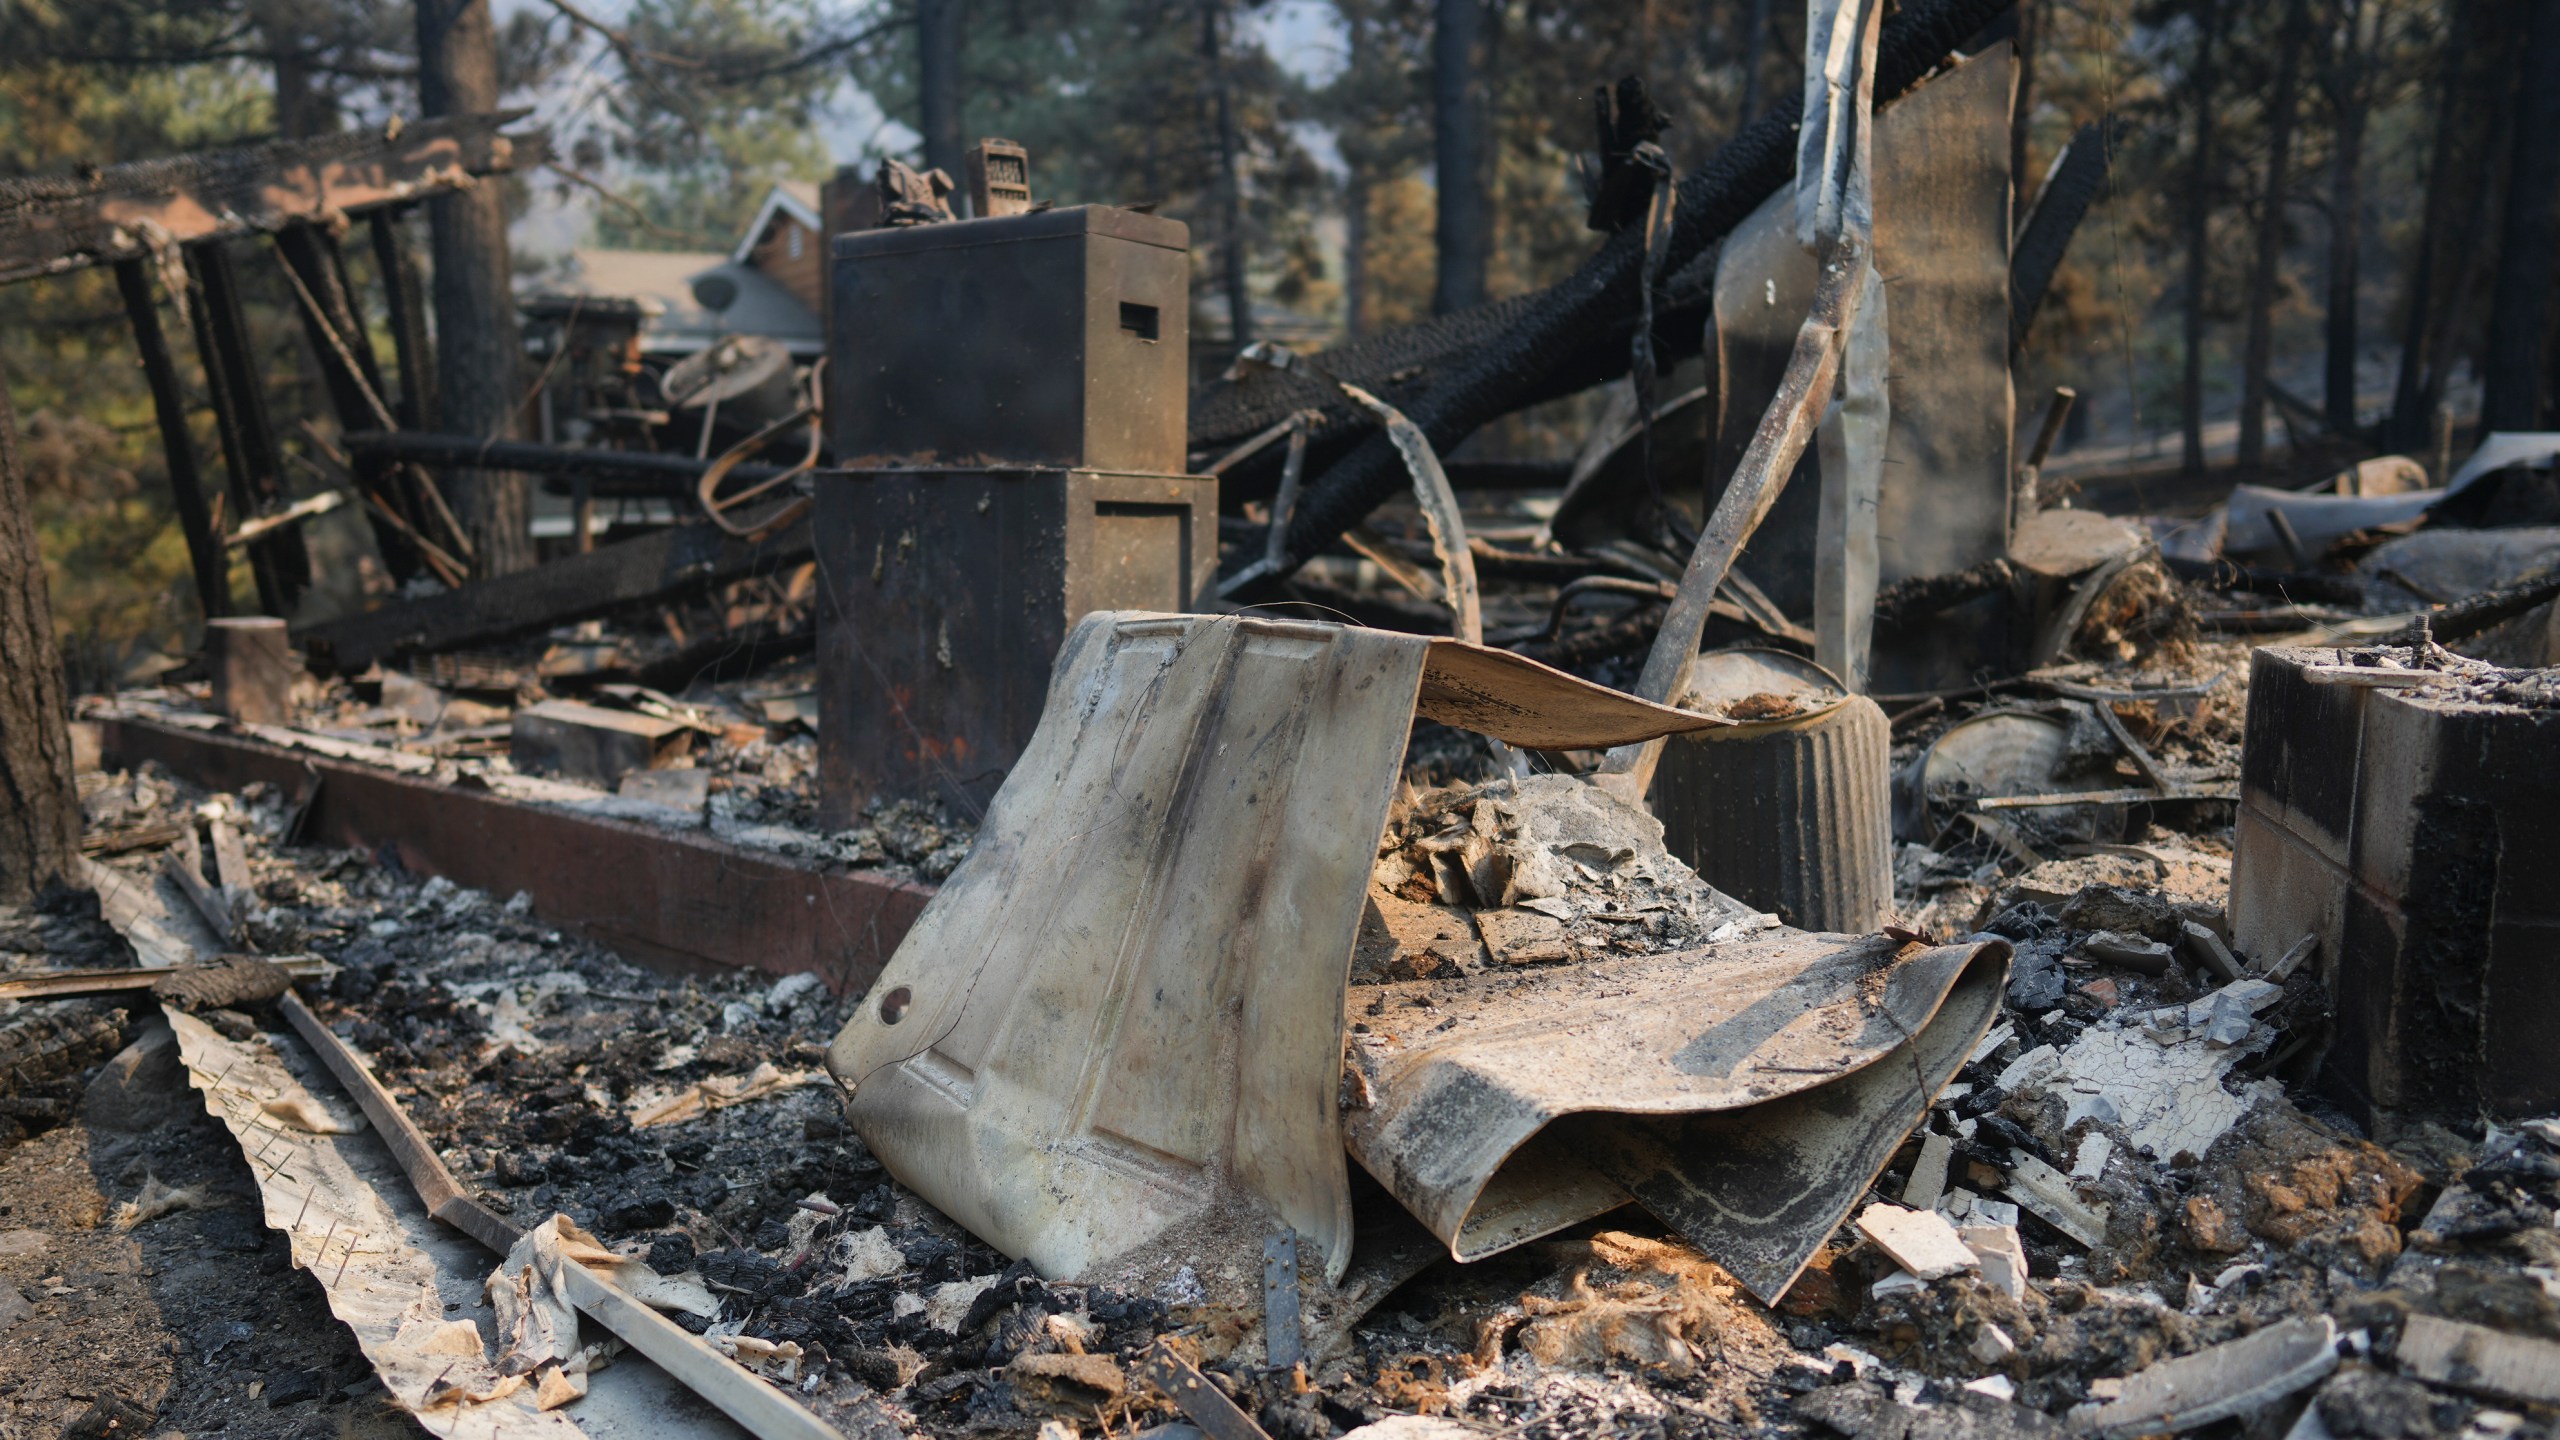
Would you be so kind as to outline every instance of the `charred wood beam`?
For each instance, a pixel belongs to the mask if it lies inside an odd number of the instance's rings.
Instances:
[[[230,614],[228,571],[221,538],[216,534],[188,422],[187,408],[174,361],[159,319],[146,262],[130,258],[114,265],[118,286],[135,338],[146,381],[152,395],[175,509],[187,544],[202,613],[208,620]]]
[[[1586,228],[1612,234],[1643,218],[1656,184],[1653,171],[1635,162],[1637,147],[1656,142],[1672,122],[1648,93],[1640,75],[1630,75],[1595,91],[1594,102],[1599,164],[1597,173],[1586,175]]]
[[[1395,399],[1438,451],[1449,451],[1484,424],[1518,407],[1522,397],[1538,390],[1598,332],[1625,322],[1636,313],[1644,237],[1631,228],[1611,238],[1569,278],[1535,297],[1519,321],[1411,400]],[[1799,105],[1789,104],[1746,126],[1701,169],[1683,178],[1664,269],[1676,274],[1793,177]],[[1312,554],[1406,484],[1402,460],[1383,434],[1373,434],[1308,488],[1291,522],[1286,549],[1293,558]],[[1878,103],[1906,91],[1940,65],[1958,44],[2008,7],[2010,0],[1923,0],[1900,11],[1882,28],[1874,92]]]
[[[538,163],[548,149],[545,135],[502,135],[501,128],[530,112],[520,110],[450,117],[406,126],[394,135],[366,130],[134,162],[76,175],[0,181],[0,284],[144,256],[162,247],[275,230],[295,221],[324,221],[467,186],[477,177]]]
[[[815,653],[818,638],[814,625],[805,621],[786,626],[760,625],[696,640],[671,654],[639,668],[635,677],[643,686],[678,694],[696,683],[740,680],[781,661]]]
[[[491,439],[452,434],[366,431],[344,436],[344,445],[358,460],[485,468],[628,482],[632,494],[690,496],[711,462],[682,455],[556,446],[538,442]],[[741,486],[790,474],[791,466],[743,462],[727,471],[727,480]],[[610,495],[616,491],[601,487],[596,493]]]
[[[2163,562],[2170,574],[2180,580],[2218,590],[2279,596],[2292,601],[2360,607],[2366,599],[2366,584],[2356,577],[2270,570],[2242,566],[2226,560],[2198,560],[2163,556]]]
[[[1875,596],[1875,623],[1880,631],[1905,630],[1986,595],[2008,591],[2020,577],[2016,566],[2005,557],[1998,557],[1953,574],[1910,577],[1887,586]]]
[[[2455,601],[2435,611],[2429,618],[2431,634],[2440,641],[2460,641],[2560,597],[2560,572],[2550,572]]]
[[[432,389],[432,369],[416,272],[409,249],[400,239],[399,221],[407,206],[379,208],[367,217],[373,251],[384,289],[386,312],[400,384],[394,407],[402,430],[432,429],[437,420]]]
[[[276,252],[300,303],[295,306],[342,430],[367,430],[391,421],[369,335],[356,315],[340,269],[334,264],[335,250],[316,227],[299,221],[285,225],[274,237]],[[400,525],[376,510],[366,515],[385,563],[395,577],[404,581],[418,572],[422,557]],[[359,471],[359,483],[400,511],[414,529],[423,518],[372,471]]]
[[[297,292],[296,311],[310,340],[333,406],[345,430],[370,430],[391,419],[385,389],[368,332],[358,318],[344,283],[336,246],[313,224],[293,221],[274,234],[275,250]]]
[[[252,350],[232,260],[223,242],[215,240],[186,249],[198,299],[190,308],[225,451],[235,524],[285,505],[282,452],[266,405],[263,370]],[[289,616],[311,576],[308,554],[298,529],[276,532],[249,549],[264,614]]]
[[[1437,357],[1413,362],[1404,347],[1354,357],[1364,372],[1387,377],[1368,389],[1400,407],[1421,400],[1434,380],[1467,363],[1469,357],[1498,338],[1503,316],[1518,314],[1508,300],[1411,328],[1430,331]],[[1548,358],[1548,368],[1514,398],[1513,410],[1579,393],[1627,374],[1635,315],[1633,311],[1602,324]],[[1675,277],[1656,301],[1654,344],[1658,367],[1665,369],[1700,352],[1711,313],[1711,263],[1698,271],[1694,286],[1687,276]],[[1375,418],[1357,412],[1337,396],[1311,430],[1306,474],[1320,475],[1380,432]],[[1276,488],[1284,451],[1276,445],[1222,475],[1221,505],[1231,508],[1246,500],[1268,498]],[[1477,462],[1447,461],[1452,485],[1459,490],[1516,488],[1495,475],[1461,474]],[[1259,414],[1271,396],[1257,387],[1250,406],[1209,412],[1223,428],[1245,413]],[[1195,454],[1203,447],[1202,415],[1225,391],[1203,397],[1192,424]],[[1318,365],[1330,366],[1352,346],[1318,356]],[[1542,486],[1560,487],[1571,472],[1569,467]],[[1442,323],[1472,318],[1476,323],[1456,328]]]
[[[683,599],[723,583],[773,571],[811,558],[811,534],[804,523],[757,544],[734,539],[707,525],[677,526],[585,553],[568,556],[524,572],[481,580],[448,592],[299,628],[295,637],[317,661],[349,674],[381,660],[499,640],[596,616],[627,605]]]

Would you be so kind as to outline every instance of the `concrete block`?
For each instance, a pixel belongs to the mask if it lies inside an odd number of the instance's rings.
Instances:
[[[2270,647],[2254,657],[2230,908],[2238,947],[2262,966],[2309,934],[2318,938],[2318,975],[2336,999],[2336,1022],[2322,1062],[2322,1086],[2354,1113],[2526,1116],[2560,1107],[2560,1056],[2543,1037],[2560,998],[2560,800],[2560,708],[2478,675],[2415,687],[2313,683],[2305,667],[2348,664],[2348,651]]]
[[[518,711],[513,719],[510,756],[517,771],[585,780],[612,788],[628,773],[664,767],[689,753],[694,731],[679,722],[572,701],[552,700]]]

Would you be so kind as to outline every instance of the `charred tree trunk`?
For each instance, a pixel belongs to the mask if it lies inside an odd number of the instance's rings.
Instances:
[[[2428,431],[2424,381],[2438,307],[2449,302],[2439,298],[2438,272],[2443,269],[2458,199],[2457,173],[2469,168],[2468,147],[2460,141],[2470,117],[2463,102],[2470,97],[2465,82],[2476,37],[2477,0],[2457,0],[2435,81],[2436,99],[2422,222],[2403,297],[2400,350],[2392,410],[2381,441],[2390,449],[2409,449],[2422,443]]]
[[[2555,199],[2560,199],[2560,0],[2533,0],[2515,82],[2515,109],[2506,200],[2483,364],[2482,430],[2530,430],[2539,428],[2544,412],[2545,350],[2556,246],[2560,244],[2560,217],[2554,217]]]
[[[2368,111],[2363,0],[2339,0],[2335,42],[2336,50],[2328,86],[2334,120],[2325,336],[2324,409],[2327,426],[2334,435],[2353,435],[2358,424],[2356,375],[2362,207],[2359,171]]]
[[[1239,352],[1255,339],[1249,292],[1245,226],[1241,193],[1239,142],[1223,31],[1225,0],[1204,0],[1200,7],[1200,51],[1209,85],[1218,161],[1217,187],[1221,218],[1221,281],[1229,313],[1232,347]]]
[[[314,31],[327,21],[324,14],[290,0],[252,0],[246,9],[269,56],[274,87],[273,116],[278,137],[290,140],[326,134],[338,128],[337,98],[321,87],[313,59],[323,43]]]
[[[23,903],[50,879],[76,877],[80,823],[68,728],[68,707],[32,511],[18,452],[14,413],[0,374],[0,653],[8,662],[0,665],[0,903]]]
[[[2459,343],[2475,317],[2489,279],[2495,248],[2482,242],[2461,245],[2453,279],[2434,318],[2427,371],[2421,393],[2422,412],[2431,431],[2435,415],[2442,404],[2457,360]],[[2454,234],[2479,238],[2488,232],[2494,187],[2490,180],[2490,162],[2484,157],[2473,178],[2464,217]],[[2501,105],[2490,129],[2483,157],[2504,152],[2514,116],[2514,106]]]
[[[2217,72],[2223,20],[2221,4],[2208,2],[2199,29],[2198,50],[2192,72],[2195,133],[2186,217],[2186,269],[2182,319],[2184,349],[2181,382],[2182,467],[2189,474],[2199,474],[2206,468],[2202,436],[2204,326],[2209,270],[2210,219],[2216,179],[2217,104]]]
[[[2264,463],[2268,376],[2271,359],[2274,290],[2277,284],[2289,186],[2289,169],[2303,58],[2308,42],[2309,16],[2307,0],[2288,0],[2279,46],[2274,87],[2268,102],[2268,151],[2256,247],[2246,301],[2246,327],[2237,460],[2242,469],[2254,469]]]
[[[511,284],[506,212],[500,185],[484,181],[429,201],[440,403],[447,428],[485,438],[514,438],[519,425],[521,340]],[[496,111],[499,101],[496,43],[488,0],[417,0],[421,112],[428,117]],[[506,472],[459,470],[451,473],[449,498],[471,537],[475,573],[486,577],[529,569],[536,561],[530,531],[530,486],[526,476]]]
[[[1433,67],[1433,118],[1437,196],[1435,232],[1436,264],[1433,313],[1447,314],[1485,303],[1491,247],[1491,220],[1488,181],[1487,117],[1482,84],[1488,22],[1484,0],[1434,0]]]
[[[965,0],[917,0],[919,124],[926,166],[942,169],[956,181],[963,180],[965,170],[960,71]]]

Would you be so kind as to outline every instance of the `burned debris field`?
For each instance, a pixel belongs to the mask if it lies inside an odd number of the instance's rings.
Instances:
[[[2560,688],[2560,6],[2480,0],[2199,1],[2118,14],[2046,0],[1704,0],[1684,11],[1478,2],[968,7],[958,0],[155,8],[108,0],[84,41],[53,11],[0,14],[0,836],[0,1436],[1283,1440],[1741,1436],[1895,1440],[2529,1440],[2560,1427]]]

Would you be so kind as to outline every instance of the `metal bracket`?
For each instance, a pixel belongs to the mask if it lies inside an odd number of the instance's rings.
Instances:
[[[1265,1343],[1267,1362],[1273,1368],[1289,1368],[1302,1362],[1305,1358],[1299,1283],[1298,1237],[1294,1228],[1284,1228],[1264,1241]]]

